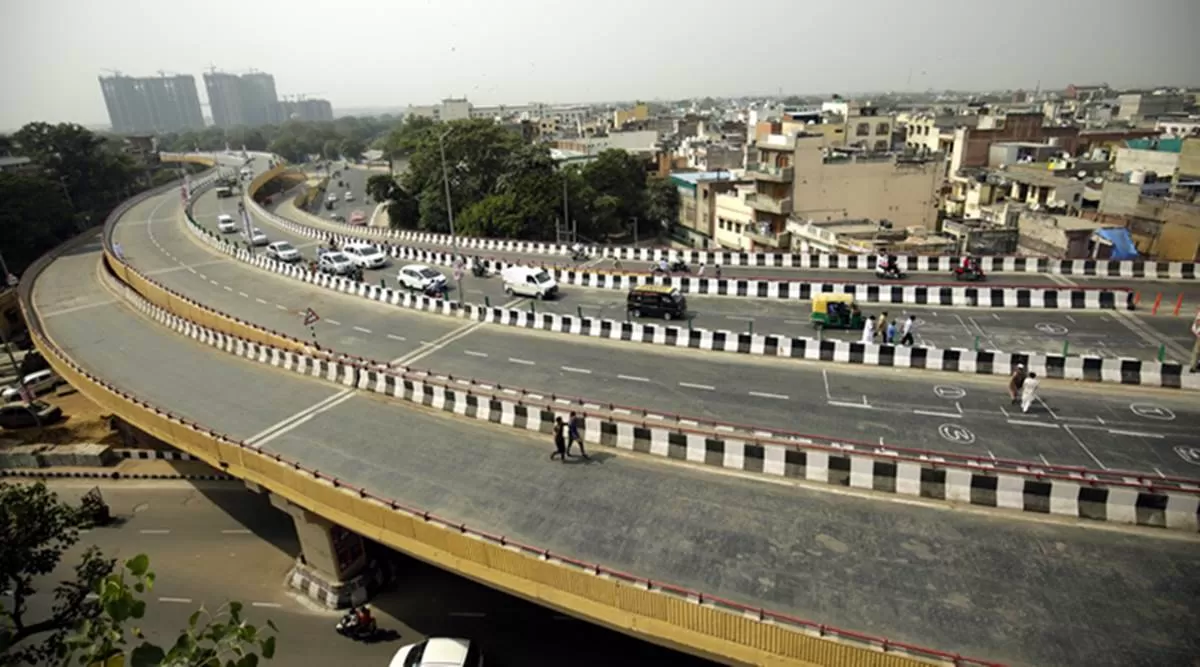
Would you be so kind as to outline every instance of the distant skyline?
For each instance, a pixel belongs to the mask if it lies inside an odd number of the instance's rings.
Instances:
[[[1060,89],[1070,83],[1107,82],[1116,87],[1199,84],[1200,42],[1193,37],[1200,20],[1200,1],[1156,0],[1147,3],[1010,0],[1000,5],[918,0],[901,3],[866,0],[848,4],[766,0],[748,4],[697,0],[682,11],[678,5],[627,0],[580,6],[543,0],[379,2],[348,0],[333,4],[308,0],[243,2],[212,0],[199,4],[146,4],[129,0],[5,2],[0,14],[9,31],[0,43],[0,84],[5,92],[0,127],[12,129],[34,120],[106,125],[107,115],[97,78],[111,68],[132,76],[153,76],[159,70],[200,76],[212,65],[229,72],[261,71],[274,74],[280,94],[302,94],[329,99],[336,109],[427,105],[449,96],[467,96],[474,104],[546,103],[814,93],[873,90],[992,89]]]

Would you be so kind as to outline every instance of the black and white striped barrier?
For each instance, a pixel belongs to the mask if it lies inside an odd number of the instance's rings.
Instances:
[[[41,479],[98,479],[121,480],[176,480],[199,481],[226,481],[235,480],[232,476],[220,474],[157,473],[132,473],[115,470],[103,469],[84,471],[65,471],[48,468],[46,469],[0,469],[0,477],[32,478]]]
[[[648,262],[681,257],[689,263],[713,266],[840,270],[874,272],[876,256],[857,254],[748,252],[732,250],[705,250],[625,246],[586,246],[585,251],[589,256]],[[1042,257],[989,256],[981,258],[983,271],[990,274],[1052,274],[1068,276],[1162,280],[1197,280],[1200,276],[1196,262],[1166,262],[1143,260],[1054,259]],[[568,244],[468,237],[458,237],[452,241],[449,235],[358,226],[343,223],[349,236],[401,244],[412,243],[450,247],[456,244],[465,251],[510,253],[568,257],[574,252]],[[949,274],[961,260],[961,256],[941,256],[897,255],[902,271]],[[326,225],[339,224],[322,220]]]
[[[197,341],[240,358],[473,419],[549,436],[557,418],[566,419],[572,410],[582,413],[584,425],[580,435],[590,444],[741,471],[914,497],[930,498],[989,507],[1195,532],[1200,531],[1200,482],[1113,473],[1068,472],[1034,464],[1001,470],[985,460],[950,461],[880,449],[872,451],[843,446],[835,440],[810,444],[710,431],[691,430],[657,419],[623,420],[608,414],[589,413],[574,406],[531,405],[526,401],[482,394],[431,379],[405,376],[383,365],[310,356],[259,344],[206,328],[164,310],[127,289],[121,291],[132,305],[163,325]]]
[[[548,265],[548,270],[560,284],[596,289],[626,290],[639,284],[667,284],[691,295],[793,300],[806,301],[820,293],[849,293],[861,302],[959,307],[1092,310],[1133,309],[1135,293],[1129,290],[1023,286],[987,286],[890,284],[877,282],[851,283],[809,281],[703,277],[686,275],[665,277],[642,273],[620,273],[579,268],[558,268]],[[364,240],[362,236],[335,233],[307,226],[271,213],[254,203],[252,212],[291,232],[310,238],[333,241],[340,246],[347,242]],[[458,254],[389,244],[382,245],[394,259],[452,267]],[[487,261],[489,272],[498,272],[500,265],[495,261]]]
[[[1185,373],[1182,364],[1138,360],[899,346],[693,328],[527,311],[435,299],[308,270],[301,266],[283,263],[240,249],[192,221],[187,224],[196,235],[214,248],[256,267],[330,290],[404,308],[501,325],[598,338],[693,349],[808,360],[989,375],[1009,375],[1018,363],[1046,378],[1200,390],[1200,375]]]

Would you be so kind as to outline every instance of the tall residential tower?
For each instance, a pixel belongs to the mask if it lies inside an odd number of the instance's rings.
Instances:
[[[203,128],[204,123],[194,77],[190,75],[167,75],[161,72],[159,77],[130,77],[117,73],[110,77],[100,76],[99,80],[112,127],[114,132],[128,134],[167,132]]]

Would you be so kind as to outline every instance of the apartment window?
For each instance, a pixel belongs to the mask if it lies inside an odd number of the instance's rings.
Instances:
[[[889,123],[879,123],[876,128],[876,134],[887,134],[890,132]]]
[[[870,128],[869,123],[858,123],[856,130],[856,136],[868,136],[870,133]]]
[[[877,151],[883,151],[887,150],[888,146],[888,140],[876,140],[874,148]]]

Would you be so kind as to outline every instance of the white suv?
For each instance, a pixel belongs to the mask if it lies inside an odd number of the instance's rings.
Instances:
[[[342,245],[342,250],[356,265],[368,269],[375,269],[383,267],[387,264],[387,256],[376,246],[372,244],[364,242],[353,242]]]
[[[237,231],[237,226],[232,216],[226,214],[222,214],[217,216],[217,223],[219,231],[223,233],[231,233]]]
[[[266,252],[267,256],[278,261],[289,263],[299,261],[301,258],[299,251],[287,241],[277,241],[268,245]]]
[[[318,263],[318,267],[321,272],[330,273],[336,275],[346,275],[354,266],[352,260],[344,253],[336,251],[322,253]]]
[[[398,272],[398,281],[404,287],[411,289],[423,291],[433,285],[445,285],[446,279],[444,275],[426,265],[417,264],[403,266]]]

